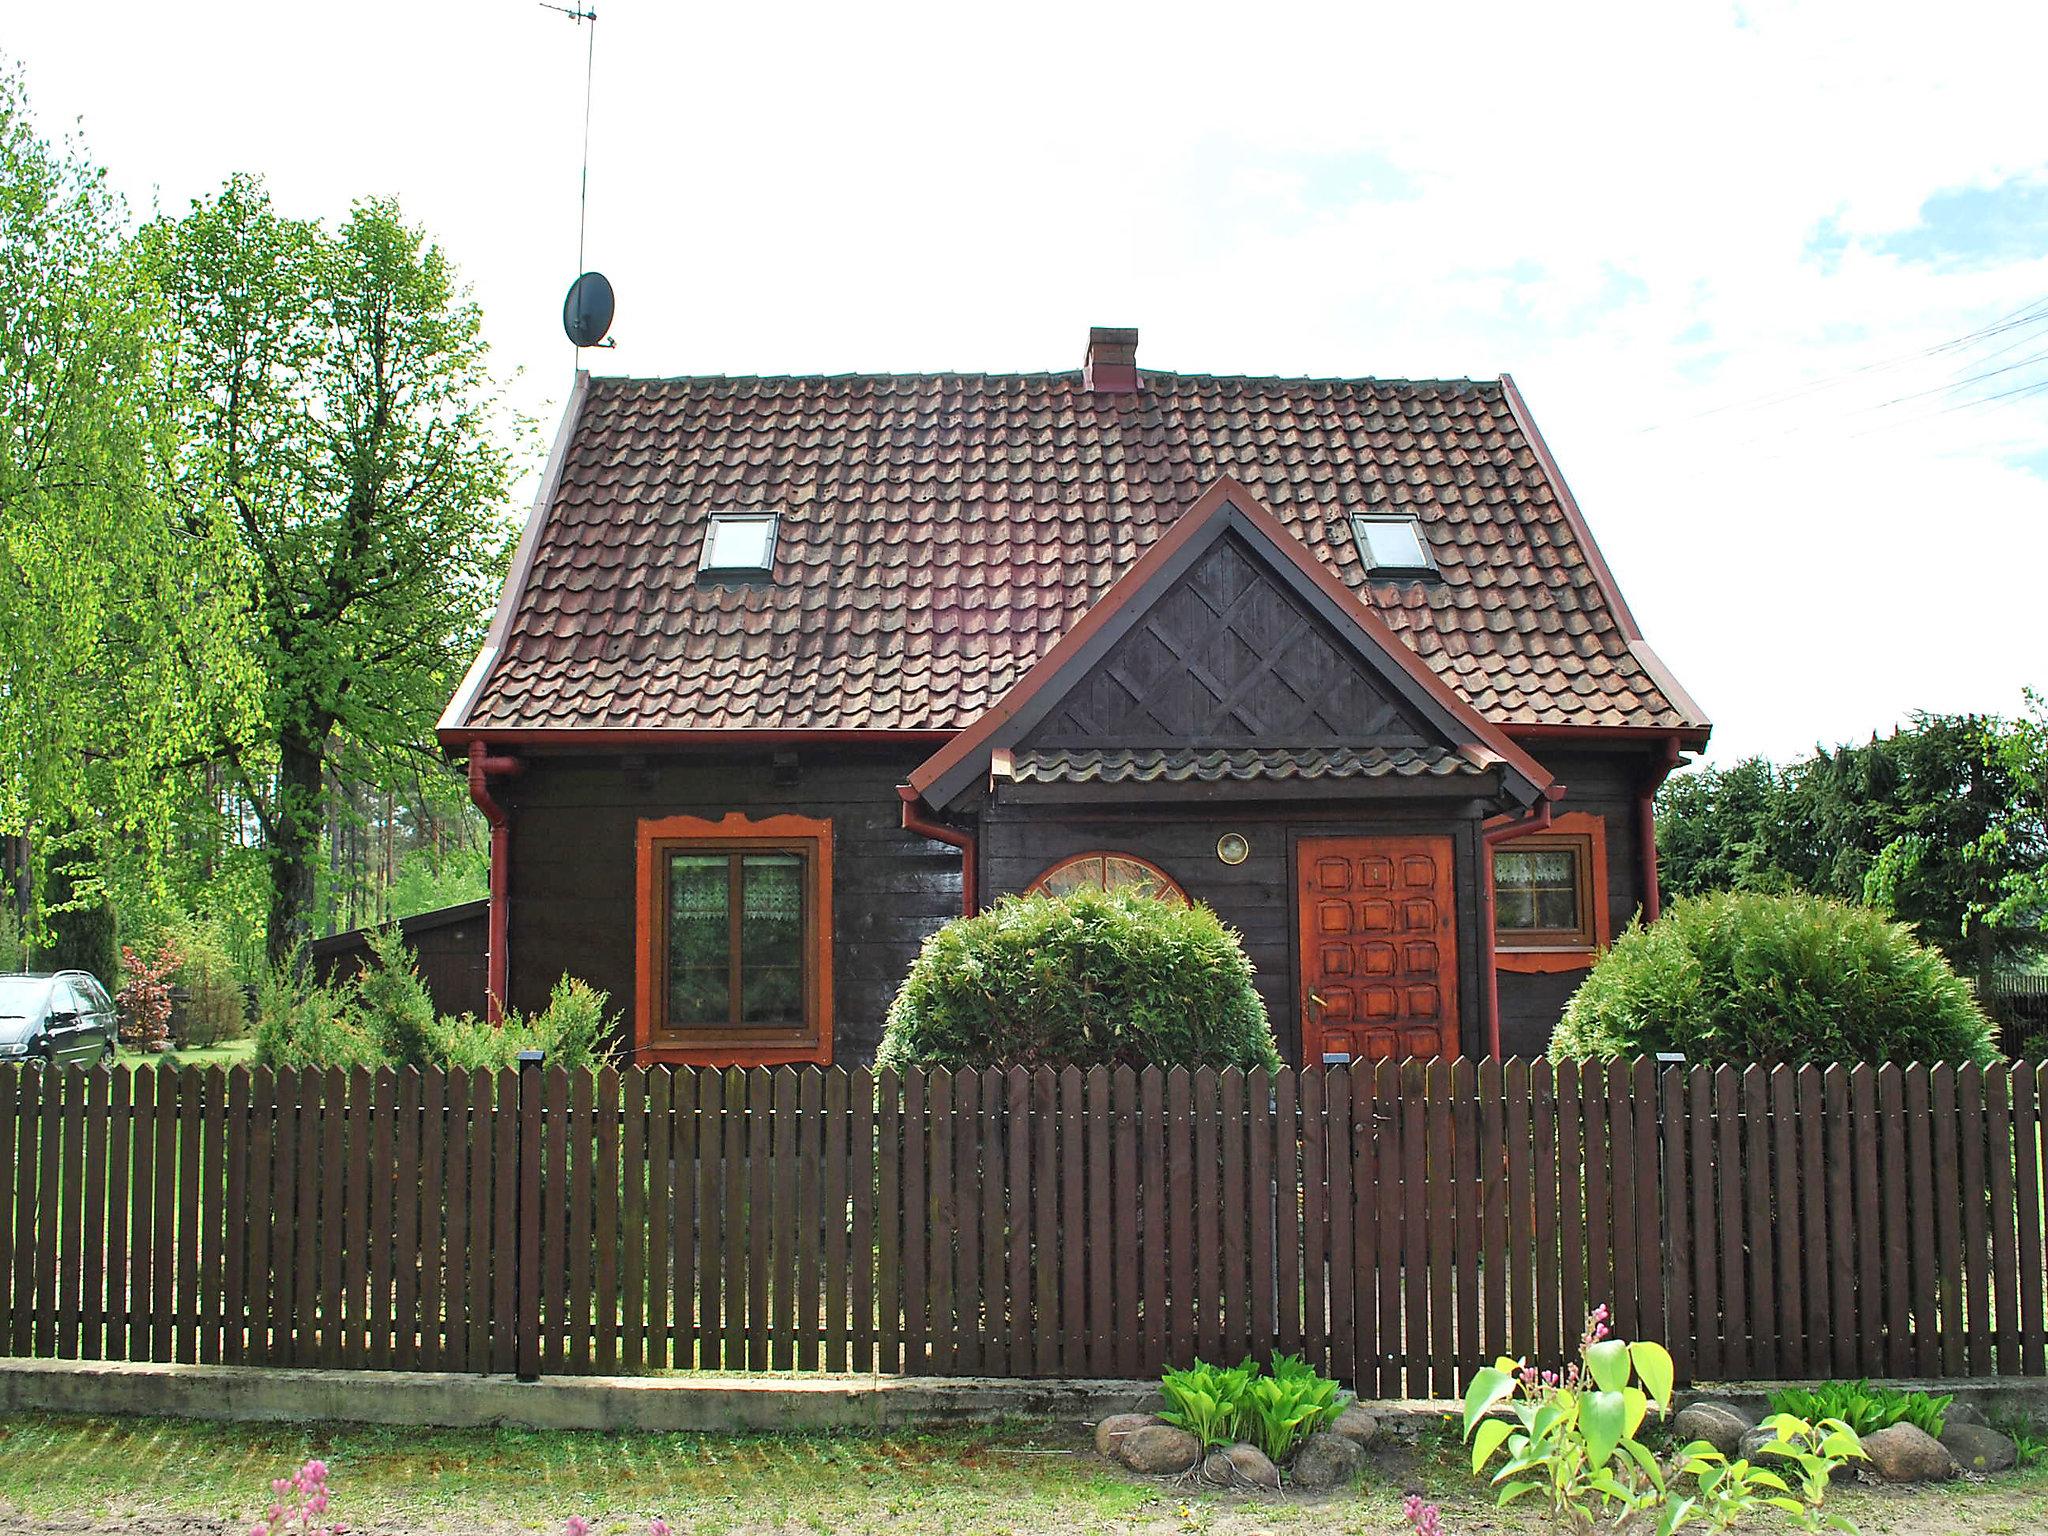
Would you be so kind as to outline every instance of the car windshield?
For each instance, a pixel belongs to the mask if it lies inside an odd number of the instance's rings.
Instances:
[[[0,1017],[26,1017],[39,1011],[51,987],[49,979],[24,977],[0,977]]]

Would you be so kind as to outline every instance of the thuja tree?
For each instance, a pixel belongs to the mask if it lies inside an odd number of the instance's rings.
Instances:
[[[174,329],[176,387],[170,398],[179,437],[171,482],[181,510],[230,525],[247,590],[258,717],[255,731],[223,734],[220,748],[260,829],[269,880],[266,950],[276,963],[308,935],[328,793],[340,773],[372,777],[408,759],[430,758],[432,721],[477,641],[508,552],[510,528],[502,513],[511,462],[477,311],[444,255],[387,200],[360,201],[338,229],[281,214],[261,181],[237,177],[181,217],[151,226],[143,238]]]

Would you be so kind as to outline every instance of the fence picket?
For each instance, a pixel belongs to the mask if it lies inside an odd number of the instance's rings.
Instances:
[[[2012,1077],[2013,1097],[2017,1240],[2021,1342],[2019,1370],[2036,1376],[2043,1371],[2044,1293],[2048,1288],[2043,1272],[2041,1119],[2040,1110],[2042,1082],[2048,1081],[2048,1066],[2037,1068],[2024,1062],[2015,1064]]]
[[[1770,1116],[1773,1179],[1772,1214],[1777,1283],[1777,1323],[1781,1368],[1794,1375],[1806,1372],[1807,1336],[1805,1325],[1806,1281],[1801,1269],[1806,1245],[1803,1228],[1796,1106],[1796,1078],[1791,1067],[1780,1064],[1769,1072]]]
[[[1987,1131],[1982,1067],[1970,1061],[1957,1074],[1957,1127],[1961,1158],[1959,1202],[1962,1214],[1962,1291],[1964,1344],[1969,1374],[1979,1376],[1990,1374],[1992,1341],[1987,1210],[1982,1194],[1986,1187],[1985,1146]]]

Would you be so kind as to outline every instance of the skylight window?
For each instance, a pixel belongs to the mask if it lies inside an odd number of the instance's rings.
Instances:
[[[700,571],[705,573],[768,574],[773,568],[778,527],[777,515],[714,513],[710,519]]]
[[[1416,518],[1375,514],[1353,515],[1352,525],[1359,552],[1367,568],[1377,574],[1433,574],[1436,569]]]

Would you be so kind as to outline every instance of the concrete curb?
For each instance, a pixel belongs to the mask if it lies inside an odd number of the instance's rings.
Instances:
[[[0,1360],[0,1415],[27,1412],[178,1417],[230,1421],[337,1421],[416,1426],[729,1433],[870,1430],[933,1424],[987,1422],[1021,1416],[1083,1424],[1115,1412],[1141,1411],[1158,1403],[1156,1382],[883,1377],[554,1377],[526,1384],[508,1376],[426,1372],[384,1372],[179,1364],[25,1360]]]
[[[874,1430],[1032,1418],[1085,1427],[1112,1413],[1150,1411],[1161,1404],[1156,1380],[855,1376],[821,1377],[710,1376],[554,1377],[523,1383],[510,1376],[60,1360],[0,1359],[0,1415],[29,1412],[93,1416],[151,1416],[251,1422],[337,1421],[425,1427],[724,1433]],[[1394,1439],[1412,1439],[1424,1426],[1458,1410],[1453,1402],[1407,1401],[1366,1403]]]
[[[1031,1418],[1084,1426],[1112,1413],[1152,1410],[1159,1404],[1156,1381],[865,1376],[559,1376],[528,1383],[506,1376],[432,1372],[382,1372],[213,1365],[0,1359],[0,1415],[34,1412],[90,1416],[150,1416],[250,1422],[336,1421],[425,1427],[719,1433],[873,1430]],[[2029,1378],[1967,1378],[1890,1383],[1986,1406],[2002,1402],[2048,1416],[2048,1381]],[[1392,1438],[1406,1439],[1460,1408],[1452,1401],[1406,1400],[1366,1403]],[[1760,1412],[1766,1394],[1780,1383],[1701,1383],[1678,1394],[1678,1403],[1717,1398]]]

